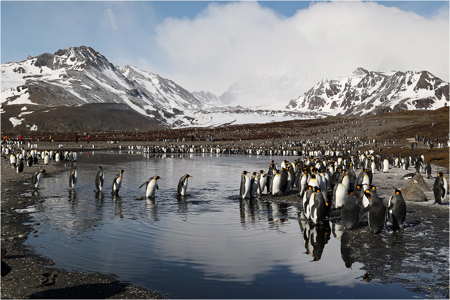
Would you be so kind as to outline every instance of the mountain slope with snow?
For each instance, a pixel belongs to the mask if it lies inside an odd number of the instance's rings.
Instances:
[[[372,72],[359,68],[350,75],[345,77],[332,79],[323,79],[303,95],[290,101],[286,108],[295,111],[313,111],[325,113],[331,115],[362,115],[403,110],[428,109],[433,110],[448,105],[449,99],[449,83],[445,82],[426,71],[415,72],[411,71],[405,72]]]

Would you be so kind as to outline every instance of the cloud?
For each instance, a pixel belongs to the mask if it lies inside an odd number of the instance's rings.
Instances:
[[[288,18],[260,5],[256,2],[244,2],[220,4],[213,3],[194,18],[167,18],[156,29],[156,43],[166,56],[160,58],[168,61],[163,74],[190,90],[207,90],[220,95],[233,86],[232,91],[241,104],[272,104],[280,102],[283,106],[291,99],[299,96],[321,79],[347,75],[360,66],[373,71],[394,70],[427,70],[445,80],[449,79],[448,69],[449,61],[449,33],[448,18],[425,18],[413,13],[371,2],[316,2]]]
[[[104,27],[111,28],[115,31],[117,31],[117,28],[116,17],[110,8],[106,9],[103,15],[102,23]]]

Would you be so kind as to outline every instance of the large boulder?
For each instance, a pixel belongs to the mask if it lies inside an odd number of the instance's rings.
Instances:
[[[416,174],[413,178],[406,183],[407,186],[416,186],[422,190],[424,192],[432,191],[432,190],[426,182],[421,174]]]
[[[428,200],[421,188],[416,184],[412,185],[407,185],[402,189],[401,190],[403,197],[405,201],[419,202],[423,202]]]

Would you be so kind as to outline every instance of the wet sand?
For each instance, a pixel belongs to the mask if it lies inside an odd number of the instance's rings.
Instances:
[[[53,262],[51,257],[42,257],[35,254],[32,249],[24,245],[27,236],[37,234],[28,223],[32,221],[32,216],[27,213],[19,213],[16,209],[23,209],[39,201],[45,201],[37,197],[28,195],[25,190],[30,189],[31,176],[36,169],[44,167],[50,177],[66,169],[63,165],[52,162],[48,165],[39,164],[24,168],[24,172],[19,174],[9,165],[9,161],[2,157],[1,166],[1,238],[2,246],[8,250],[4,261],[12,267],[12,272],[2,279],[1,298],[111,298],[134,299],[165,298],[162,294],[123,282],[118,281],[114,274],[95,274],[83,272],[71,272],[58,268],[57,262]],[[427,202],[416,203],[407,201],[408,213],[406,227],[419,233],[432,230],[435,232],[426,238],[417,238],[411,241],[419,246],[411,250],[416,252],[405,255],[418,255],[422,257],[421,265],[440,266],[444,270],[439,270],[440,278],[433,278],[429,283],[419,278],[408,278],[405,284],[412,289],[416,288],[418,292],[427,294],[427,298],[448,298],[448,258],[443,260],[441,256],[421,255],[424,247],[432,248],[448,247],[449,217],[448,197],[444,205],[433,205],[434,197],[432,192],[426,192]],[[392,283],[392,278],[382,265],[378,265],[376,261],[369,258],[387,254],[384,249],[370,251],[363,251],[366,243],[371,244],[374,240],[366,240],[373,236],[368,233],[367,226],[361,226],[356,230],[347,234],[346,238],[353,241],[353,259],[366,263],[371,272],[377,276],[381,282]],[[396,167],[387,173],[375,172],[373,182],[377,187],[378,195],[386,201],[392,195],[393,187],[402,188],[406,185],[406,181],[400,177],[415,170],[405,171]],[[85,144],[65,143],[63,150],[73,149],[79,151],[117,149],[118,144],[98,143]],[[277,197],[269,197],[266,199],[294,204],[298,203],[298,197],[292,194],[287,196]],[[448,173],[447,169],[433,165],[433,179],[425,179],[431,188],[437,171],[442,170]],[[58,149],[59,145],[55,143],[40,143],[37,149]],[[389,249],[391,257],[402,257],[406,253],[396,253],[397,249],[393,247]],[[417,266],[412,265],[403,271],[415,273]],[[409,238],[403,237],[403,243]],[[405,251],[398,247],[398,252]],[[123,148],[129,146],[122,143]],[[292,160],[298,157],[291,157]]]

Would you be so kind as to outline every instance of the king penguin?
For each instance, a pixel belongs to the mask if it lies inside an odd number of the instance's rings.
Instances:
[[[247,171],[243,171],[241,175],[240,191],[239,198],[242,199],[247,198],[245,197],[249,196],[251,184],[251,176]]]
[[[310,218],[311,216],[311,221],[315,224],[323,224],[323,221],[325,217],[326,203],[324,199],[323,195],[320,189],[316,187],[314,187],[314,198],[309,201],[313,200],[313,203],[311,207]]]
[[[273,174],[272,187],[271,186],[272,195],[277,195],[281,193],[281,182],[282,176],[280,172],[280,170],[275,170],[275,173]]]
[[[98,171],[96,175],[95,182],[95,192],[101,192],[104,182],[104,172],[101,166],[99,166],[98,169]]]
[[[142,186],[146,185],[146,198],[150,198],[155,197],[156,190],[160,188],[159,187],[157,183],[157,180],[162,179],[162,178],[158,176],[154,176],[150,178],[149,179],[149,180],[143,183],[139,188],[139,190]],[[184,176],[183,176],[184,178],[187,174]]]
[[[435,200],[434,204],[442,204],[442,202],[446,199],[447,193],[447,182],[443,172],[439,172],[434,182],[433,186],[433,190],[435,198]]]
[[[187,196],[188,178],[193,177],[188,174],[184,174],[179,180],[177,188],[177,195],[180,196]]]
[[[123,174],[125,171],[126,170],[121,170],[115,177],[112,184],[112,190],[111,194],[118,195],[119,191],[120,190],[123,178]]]
[[[372,194],[370,189],[364,192],[367,198],[368,198],[370,203],[366,209],[368,208],[368,221],[369,227],[372,232],[376,234],[380,233],[384,227],[385,223],[386,213],[386,208],[383,203],[382,199],[381,199],[373,193]]]
[[[357,199],[355,195],[351,193],[348,193],[343,199],[341,210],[341,221],[345,229],[350,230],[352,230],[356,228],[359,222],[360,216],[360,211],[361,209]]]
[[[268,177],[264,170],[260,170],[259,181],[259,191],[261,195],[264,191],[265,186],[266,187],[268,179]]]
[[[74,189],[77,183],[78,177],[78,171],[75,166],[74,165],[70,173],[69,178],[69,189]]]
[[[393,229],[396,230],[398,229],[403,230],[403,224],[405,220],[406,214],[406,204],[402,195],[401,191],[397,189],[395,189],[395,193],[394,195],[390,197],[388,205],[388,215],[390,220],[392,224]]]
[[[39,188],[39,185],[44,174],[47,174],[45,170],[43,169],[39,170],[38,170],[33,174],[32,179],[32,183],[36,190],[37,189]]]

